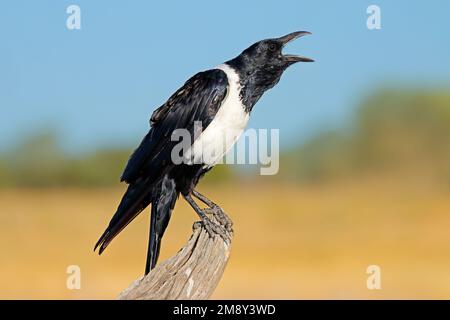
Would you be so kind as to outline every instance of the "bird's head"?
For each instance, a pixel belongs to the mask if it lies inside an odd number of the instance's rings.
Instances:
[[[253,96],[253,100],[257,100],[264,92],[277,84],[285,70],[290,66],[298,62],[313,62],[314,60],[299,55],[283,54],[282,51],[286,44],[296,39],[312,33],[305,31],[297,31],[278,38],[268,39],[256,42],[245,50],[237,57],[227,63],[237,70],[244,85],[249,87],[246,94]],[[253,103],[257,101],[249,101]]]

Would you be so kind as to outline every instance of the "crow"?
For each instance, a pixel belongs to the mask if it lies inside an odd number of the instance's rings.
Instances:
[[[210,207],[216,207],[215,203],[194,189],[202,176],[216,165],[233,145],[244,130],[253,107],[265,92],[276,85],[287,68],[297,62],[313,62],[312,59],[296,55],[283,54],[282,49],[288,42],[311,33],[304,31],[297,31],[281,37],[263,40],[253,44],[236,57],[214,68],[195,74],[162,105],[153,112],[150,121],[150,129],[130,158],[121,177],[121,181],[127,183],[128,187],[119,205],[108,226],[96,244],[94,250],[98,248],[100,255],[114,238],[141,212],[151,204],[150,232],[145,274],[149,273],[156,265],[159,254],[162,239],[176,202],[180,195],[186,200],[200,217],[205,228],[210,235],[220,234],[222,230],[206,216],[193,197]],[[181,152],[174,152],[181,142],[173,137],[176,132],[186,132],[190,138],[186,144],[187,148],[181,148]]]

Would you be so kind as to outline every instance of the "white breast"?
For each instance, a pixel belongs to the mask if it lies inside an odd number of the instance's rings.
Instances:
[[[191,164],[193,163],[198,164],[203,163],[207,167],[213,166],[220,161],[225,154],[230,150],[242,133],[249,119],[249,115],[246,111],[239,96],[240,91],[239,76],[230,66],[223,64],[215,67],[224,71],[228,78],[229,85],[226,97],[214,118],[206,129],[200,134],[191,147],[185,154],[186,162]]]

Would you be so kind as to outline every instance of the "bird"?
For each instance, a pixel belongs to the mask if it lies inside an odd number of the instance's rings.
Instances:
[[[284,71],[290,66],[298,62],[314,62],[312,58],[282,53],[284,46],[293,40],[312,33],[305,31],[296,31],[281,37],[262,40],[253,44],[236,57],[211,69],[199,72],[186,81],[167,101],[151,114],[149,130],[130,157],[120,178],[121,182],[125,182],[128,186],[117,208],[106,229],[97,242],[94,248],[100,255],[116,236],[139,214],[151,204],[149,240],[145,270],[145,276],[154,268],[158,260],[162,239],[177,201],[182,196],[199,216],[203,225],[210,235],[220,234],[221,230],[204,213],[194,198],[210,207],[215,207],[215,203],[197,191],[196,187],[200,179],[217,164],[232,147],[246,127],[253,108],[262,95],[278,83]],[[179,130],[189,133],[191,138],[186,144],[188,146],[174,157],[174,151],[179,142],[172,136]]]

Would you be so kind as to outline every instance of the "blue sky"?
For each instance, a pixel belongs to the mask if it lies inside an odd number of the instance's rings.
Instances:
[[[249,126],[255,128],[279,128],[282,146],[297,144],[317,132],[345,124],[357,104],[363,97],[379,87],[400,84],[410,84],[415,86],[450,87],[450,1],[345,1],[283,1],[167,1],[158,3],[151,1],[9,1],[0,4],[0,150],[10,147],[26,135],[46,127],[57,128],[65,148],[76,152],[104,146],[136,145],[148,129],[148,120],[153,110],[160,105],[194,73],[212,67],[235,56],[255,41],[299,30],[309,30],[314,34],[290,44],[286,52],[297,53],[316,59],[314,64],[297,64],[288,70],[276,88],[267,93],[255,107]],[[369,31],[366,26],[366,9],[372,3],[381,7],[382,30]],[[71,3],[81,7],[81,30],[67,30],[66,25],[66,9]]]

